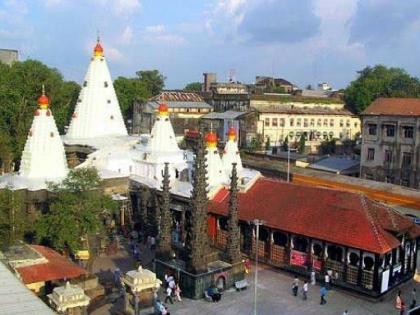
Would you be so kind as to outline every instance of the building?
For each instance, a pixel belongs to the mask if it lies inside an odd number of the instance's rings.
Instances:
[[[87,271],[74,263],[57,252],[47,247],[38,245],[22,245],[10,247],[4,254],[6,261],[10,268],[12,268],[21,280],[27,287],[37,293],[39,293],[41,289],[45,287],[47,283],[51,284],[52,282],[59,283],[60,281],[72,279],[87,275]]]
[[[4,63],[10,66],[13,63],[18,61],[18,52],[17,50],[7,49],[0,49],[0,62]]]
[[[199,94],[190,92],[176,91],[163,91],[163,92],[144,103],[136,102],[133,108],[133,132],[137,134],[146,133],[150,133],[157,116],[158,116],[158,108],[161,103],[164,103],[168,106],[169,114],[176,136],[184,136],[187,131],[194,130],[198,130],[199,124],[199,119],[204,115],[213,111],[212,106],[205,102]]]
[[[345,108],[343,103],[339,100],[327,100],[315,98],[289,97],[285,97],[274,95],[254,95],[251,100],[251,106],[259,112],[259,120],[258,131],[264,138],[266,142],[268,138],[272,146],[280,146],[288,137],[288,143],[291,144],[298,142],[301,136],[305,136],[306,140],[306,145],[311,147],[311,151],[316,151],[322,141],[332,139],[337,139],[341,141],[349,139],[353,139],[360,133],[360,121],[358,117]]]
[[[358,156],[327,156],[316,161],[308,165],[307,168],[312,169],[338,174],[350,176],[359,177],[360,169],[360,160]]]
[[[223,112],[214,112],[201,116],[200,124],[205,131],[210,131],[212,128],[216,133],[221,144],[225,144],[228,139],[228,132],[230,127],[234,127],[238,132],[238,145],[241,147],[245,147],[251,140],[257,136],[257,127],[258,113],[254,110],[250,110],[252,111],[244,112],[229,111]]]
[[[204,80],[202,96],[206,102],[213,106],[214,110],[218,112],[224,112],[229,110],[234,111],[248,111],[250,107],[250,96],[247,85],[234,82],[223,83],[217,82],[216,74],[203,73]]]
[[[103,48],[98,38],[97,44],[94,48],[88,69],[70,123],[68,130],[64,138],[66,142],[76,143],[83,139],[94,139],[99,137],[122,136],[127,136],[127,131],[123,119],[106,60]]]
[[[406,98],[378,98],[362,112],[363,131],[361,157],[361,174],[363,178],[387,182],[414,188],[420,188],[420,99]]]
[[[241,250],[252,257],[258,252],[259,259],[276,267],[307,276],[311,270],[315,271],[318,278],[323,280],[323,275],[329,272],[332,276],[334,285],[371,296],[377,297],[391,290],[400,284],[412,278],[415,273],[417,257],[417,247],[420,228],[412,221],[390,208],[368,199],[364,195],[323,188],[298,185],[260,177],[248,191],[238,193],[238,204],[241,235]],[[227,240],[227,218],[230,192],[223,188],[209,203],[209,233],[214,244],[220,248],[225,248]],[[256,218],[260,219],[265,223],[260,227],[258,249],[255,242],[256,233],[255,226],[249,223]]]
[[[268,92],[288,93],[289,94],[293,93],[293,91],[297,90],[297,86],[296,86],[292,83],[282,78],[277,78],[265,76],[256,76],[254,88],[254,93],[258,94],[262,94]]]

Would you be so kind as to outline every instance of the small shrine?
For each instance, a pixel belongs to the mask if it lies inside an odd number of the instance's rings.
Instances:
[[[58,287],[54,289],[52,294],[47,295],[47,296],[52,307],[58,312],[63,314],[72,315],[83,315],[87,314],[87,307],[90,302],[90,298],[85,294],[83,289],[75,285],[72,285],[68,282],[66,282],[65,286]]]
[[[132,270],[127,272],[123,277],[122,281],[125,287],[124,302],[124,311],[128,314],[137,314],[139,308],[152,305],[154,297],[156,293],[159,289],[162,283],[162,280],[157,279],[156,274],[149,270],[143,269],[140,265],[137,270]]]

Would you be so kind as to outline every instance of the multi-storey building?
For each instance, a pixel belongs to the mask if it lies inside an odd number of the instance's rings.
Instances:
[[[361,158],[361,176],[364,178],[388,182],[415,188],[420,188],[420,99],[404,98],[378,98],[362,113],[363,131],[363,136]]]
[[[9,49],[0,49],[0,62],[4,63],[10,66],[13,62],[17,62],[18,60],[18,52],[17,50]]]
[[[286,139],[290,143],[298,142],[302,136],[305,136],[307,146],[310,146],[312,151],[315,151],[322,141],[332,139],[346,140],[347,139],[354,139],[360,131],[360,122],[359,118],[348,110],[344,108],[344,104],[339,100],[324,100],[303,98],[295,97],[279,97],[271,95],[264,95],[260,96],[254,96],[251,101],[251,106],[259,111],[259,128],[258,133],[263,135],[266,142],[269,139],[271,146],[280,146]]]

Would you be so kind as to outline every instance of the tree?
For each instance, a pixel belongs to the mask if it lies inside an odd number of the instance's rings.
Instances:
[[[60,185],[50,185],[50,188],[54,195],[49,206],[49,210],[39,218],[36,224],[36,232],[38,240],[51,246],[60,251],[68,251],[74,253],[87,245],[89,250],[89,243],[83,245],[83,240],[88,240],[89,237],[103,230],[105,213],[112,212],[117,210],[117,204],[111,197],[104,195],[100,187],[101,181],[95,168],[81,168],[71,170],[65,180]]]
[[[50,100],[50,107],[54,115],[60,133],[63,133],[75,106],[80,88],[77,83],[70,81],[64,81],[60,72],[56,69],[50,68],[38,61],[34,60],[27,60],[23,62],[15,62],[10,66],[0,63],[0,134],[2,150],[4,154],[0,157],[4,163],[8,160],[9,165],[5,165],[5,169],[10,168],[10,164],[19,160],[24,144],[26,140],[28,131],[32,123],[34,110],[37,108],[37,99],[41,93],[42,85],[44,85],[48,96]]]
[[[372,68],[368,67],[358,71],[358,78],[350,83],[348,87],[345,89],[344,98],[347,106],[356,113],[360,113],[378,97],[420,97],[420,83],[418,79],[410,76],[405,70],[398,68],[388,68],[382,65],[377,65]]]
[[[119,102],[122,113],[124,118],[128,119],[132,118],[133,108],[134,102],[143,102],[147,100],[147,98],[151,97],[151,93],[147,89],[145,83],[141,81],[137,78],[118,77],[114,82],[114,86]]]
[[[18,191],[14,191],[8,188],[0,190],[0,248],[7,247],[16,243],[16,241],[22,240],[29,225],[26,214],[22,195]]]
[[[326,140],[322,142],[321,141],[320,150],[323,155],[324,154],[335,154],[336,152],[336,140],[334,139],[329,139],[331,140]]]
[[[155,96],[159,94],[163,89],[165,85],[164,83],[166,79],[166,77],[161,74],[158,70],[146,70],[144,71],[140,71],[136,72],[138,79],[144,83],[147,90],[151,95],[151,96]]]
[[[289,136],[286,136],[284,142],[283,140],[283,144],[282,147],[283,151],[287,151],[289,150],[288,137]]]
[[[306,139],[306,135],[304,134],[302,134],[299,140],[298,149],[299,153],[301,153],[301,154],[305,152]]]
[[[114,86],[120,105],[124,119],[126,120],[132,117],[133,107],[134,102],[144,102],[148,99],[159,94],[164,87],[164,81],[167,79],[157,70],[151,70],[149,71],[140,71],[136,72],[137,77],[132,78],[118,77],[114,82]]]
[[[202,83],[200,82],[193,82],[188,84],[187,84],[184,89],[184,91],[191,92],[201,92],[202,88]]]

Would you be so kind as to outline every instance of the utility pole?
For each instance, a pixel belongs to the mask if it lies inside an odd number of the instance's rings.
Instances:
[[[252,221],[256,228],[256,241],[255,260],[255,264],[254,283],[254,315],[257,315],[257,292],[258,274],[258,259],[259,239],[259,230],[260,226],[264,224],[264,221],[257,219],[256,219]]]

